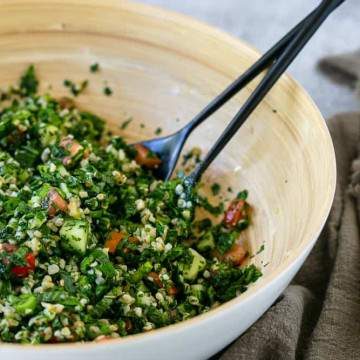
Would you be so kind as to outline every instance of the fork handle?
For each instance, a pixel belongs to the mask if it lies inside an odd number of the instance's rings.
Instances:
[[[315,10],[293,28],[260,58],[247,70],[224,90],[215,98],[198,114],[186,125],[183,129],[187,136],[198,126],[205,120],[213,114],[228,101],[249,83],[254,79],[274,62],[304,26],[313,16],[316,10]],[[333,5],[335,10],[338,5]]]
[[[188,183],[191,185],[195,184],[201,177],[204,172],[207,168],[245,122],[249,116],[270,90],[318,29],[335,8],[342,4],[346,0],[323,0],[311,17],[309,21],[305,23],[303,27],[290,43],[272,66],[251,95],[221,135],[204,159],[187,178]]]

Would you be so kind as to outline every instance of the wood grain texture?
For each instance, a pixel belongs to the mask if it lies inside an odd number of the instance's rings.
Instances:
[[[257,59],[258,55],[252,48],[222,32],[179,15],[122,1],[80,0],[47,1],[43,0],[1,0],[0,4],[2,19],[0,23],[0,81],[3,86],[14,82],[27,64],[36,64],[45,91],[51,83],[51,93],[57,96],[65,95],[66,91],[62,84],[64,78],[78,81],[88,78],[91,86],[77,101],[80,107],[93,111],[108,119],[109,126],[115,131],[129,115],[135,119],[125,131],[129,141],[152,137],[156,128],[161,125],[165,134],[172,132],[190,119],[220,91]],[[246,236],[254,253],[265,243],[265,251],[252,260],[264,269],[264,277],[244,295],[226,304],[224,308],[236,306],[288,270],[296,260],[310,250],[325,221],[332,203],[336,177],[335,159],[331,140],[323,118],[309,97],[296,82],[286,75],[279,82],[211,167],[206,175],[205,183],[214,180],[222,184],[224,190],[229,186],[236,190],[249,189],[251,202],[255,209],[253,225]],[[254,87],[252,83],[194,133],[187,147],[199,146],[206,152]],[[102,92],[105,79],[113,89],[113,96],[105,98]],[[95,62],[101,63],[101,73],[89,74],[89,65]],[[139,123],[146,123],[145,129],[140,129]]]

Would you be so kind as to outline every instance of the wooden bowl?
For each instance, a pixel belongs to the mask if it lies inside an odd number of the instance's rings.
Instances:
[[[126,136],[130,140],[153,137],[155,129],[160,126],[166,135],[184,124],[227,85],[259,57],[258,53],[246,44],[222,32],[183,16],[143,5],[113,0],[2,0],[0,30],[0,78],[2,86],[12,84],[29,63],[36,64],[44,91],[51,83],[53,95],[61,96],[67,93],[62,84],[65,77],[76,81],[90,79],[89,90],[77,100],[79,106],[97,113],[106,118],[111,128],[119,132],[119,125],[130,116],[134,119],[126,130]],[[185,322],[148,333],[100,343],[50,345],[33,347],[8,344],[0,344],[0,359],[47,359],[137,359],[141,358],[174,359],[205,359],[227,345],[257,320],[282,292],[300,267],[313,246],[330,210],[335,187],[336,169],[333,147],[325,122],[313,102],[301,87],[290,76],[284,76],[213,164],[206,175],[207,179],[216,179],[225,190],[229,185],[236,190],[247,188],[250,192],[250,201],[255,207],[254,224],[246,235],[251,249],[254,253],[264,244],[266,249],[252,260],[264,270],[264,276],[243,295],[206,314]],[[200,146],[206,152],[254,87],[253,83],[196,131],[187,147]],[[114,95],[106,98],[102,93],[105,79],[113,89]],[[101,72],[96,74],[89,73],[89,65],[95,62],[101,64]],[[141,123],[147,124],[145,128],[139,128]]]

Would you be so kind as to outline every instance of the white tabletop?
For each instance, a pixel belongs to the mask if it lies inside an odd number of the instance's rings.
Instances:
[[[261,51],[265,51],[313,8],[318,4],[320,0],[220,0],[141,0],[145,3],[157,5],[174,10],[185,13],[215,26],[222,28],[230,33],[251,43]],[[288,71],[307,89],[324,115],[328,116],[338,112],[356,110],[360,109],[360,102],[350,89],[335,85],[317,71],[316,66],[319,59],[325,55],[345,52],[360,48],[360,7],[359,0],[348,0],[330,17]]]

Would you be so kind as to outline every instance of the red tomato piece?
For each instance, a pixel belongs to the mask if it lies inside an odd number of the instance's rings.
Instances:
[[[236,227],[240,220],[242,220],[246,215],[245,206],[246,208],[246,203],[243,199],[237,200],[237,199],[233,201],[232,201],[225,213],[224,215],[224,219],[223,221],[226,226],[230,228]]]
[[[144,146],[140,144],[135,144],[134,147],[137,153],[135,159],[135,160],[138,164],[148,168],[153,169],[157,167],[161,164],[161,160],[155,155],[154,154],[150,154],[150,150]]]
[[[20,278],[24,278],[28,276],[30,272],[34,271],[36,266],[36,260],[34,254],[30,253],[29,253],[25,256],[25,260],[27,264],[28,265],[20,266],[14,266],[11,270],[11,271],[16,277]]]
[[[124,235],[122,232],[112,231],[108,239],[106,241],[104,247],[109,249],[109,253],[115,253],[116,249],[118,245],[121,241],[123,239]]]
[[[28,265],[28,267],[30,271],[34,271],[36,266],[36,259],[34,254],[32,253],[28,253],[25,257],[25,259]]]
[[[52,188],[50,190],[48,194],[49,202],[48,213],[51,217],[55,216],[58,210],[65,212],[68,210],[68,206],[67,202],[63,199],[56,189]]]
[[[28,276],[29,274],[29,270],[27,266],[16,266],[12,268],[11,271],[16,277],[20,278],[24,278]]]
[[[234,244],[231,249],[224,254],[224,260],[226,260],[230,262],[234,265],[237,266],[241,265],[241,264],[246,257],[247,253],[245,249],[239,244]]]
[[[62,161],[65,166],[70,165],[72,162],[72,158],[80,152],[83,148],[81,144],[71,137],[67,137],[63,138],[60,143],[60,147],[61,147],[69,152],[70,154],[69,156],[65,156]]]
[[[174,285],[172,288],[171,286],[168,290],[168,294],[171,296],[176,296],[178,294],[178,290]]]
[[[61,147],[69,152],[71,156],[75,156],[83,147],[74,139],[70,137],[65,137],[65,138],[61,140],[60,145]]]
[[[12,253],[16,251],[17,250],[17,246],[12,244],[6,243],[2,243],[4,244],[0,244],[0,252],[3,251],[7,252],[8,253]]]
[[[163,286],[163,285],[160,278],[159,274],[155,272],[150,272],[148,275],[159,288],[162,288]]]

